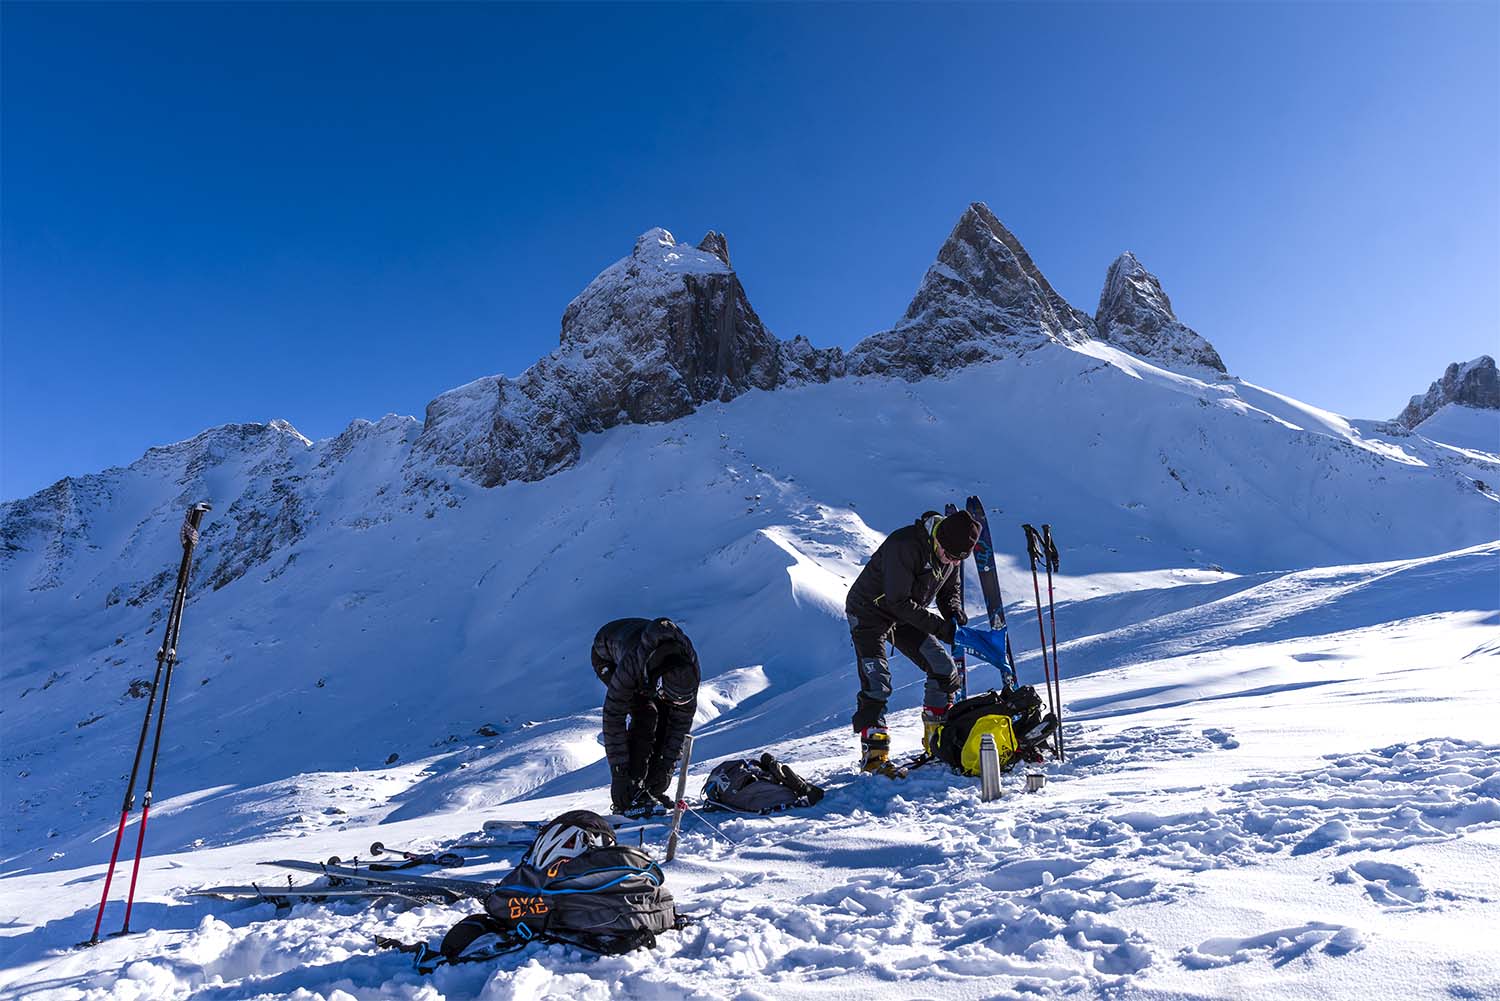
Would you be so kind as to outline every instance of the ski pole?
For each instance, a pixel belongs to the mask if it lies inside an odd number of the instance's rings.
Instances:
[[[678,844],[681,819],[686,806],[686,785],[694,738],[689,734],[684,737],[680,761],[680,766],[670,832],[664,860],[669,863],[675,859]]]
[[[1044,681],[1048,697],[1049,707],[1056,719],[1057,707],[1053,701],[1051,677],[1047,653],[1047,644],[1040,597],[1037,569],[1041,543],[1039,534],[1031,524],[1023,524],[1023,530],[1026,535],[1028,552],[1033,580],[1036,610],[1037,614],[1044,674]]]
[[[135,862],[130,891],[132,902],[139,862],[139,851],[143,840],[146,815],[149,809],[157,752],[159,747],[161,719],[164,715],[171,674],[176,662],[176,645],[191,566],[192,554],[198,538],[198,528],[205,513],[212,508],[207,502],[199,502],[189,508],[180,534],[183,553],[161,645],[157,653],[157,663],[128,783],[119,824],[92,935],[88,941],[80,944],[87,946],[96,945],[127,819],[134,806],[134,792],[146,740],[154,712],[157,717],[158,727],[150,765]],[[162,695],[160,711],[156,710],[156,696],[159,685]],[[127,902],[125,925],[127,931],[131,903]]]
[[[1063,717],[1060,687],[1060,667],[1058,662],[1053,581],[1053,574],[1060,570],[1059,555],[1052,536],[1049,524],[1043,524],[1042,531],[1043,552],[1047,568],[1048,590],[1048,612],[1051,624],[1053,681],[1055,688],[1054,710],[1057,722],[1055,733],[1056,752],[1059,762],[1064,761],[1063,738]]]

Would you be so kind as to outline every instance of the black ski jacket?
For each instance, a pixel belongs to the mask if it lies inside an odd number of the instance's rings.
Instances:
[[[952,638],[949,623],[961,610],[960,577],[956,572],[961,564],[945,565],[938,559],[933,534],[934,523],[941,517],[929,511],[912,524],[892,532],[876,550],[850,589],[846,599],[846,614],[858,620],[861,626],[907,624],[949,643]],[[928,608],[935,598],[943,615],[934,614]]]
[[[667,730],[662,748],[662,762],[653,762],[657,771],[675,766],[684,738],[692,726],[701,674],[698,658],[689,638],[669,619],[624,618],[605,624],[595,636],[590,657],[596,674],[608,686],[603,708],[604,747],[612,768],[626,765],[630,759],[626,720],[638,698],[655,698],[660,712],[664,713]]]

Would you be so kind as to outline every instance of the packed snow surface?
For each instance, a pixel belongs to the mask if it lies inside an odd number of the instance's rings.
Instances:
[[[37,998],[1050,997],[1486,997],[1500,994],[1492,944],[1500,916],[1500,721],[1500,522],[1494,457],[1356,423],[1240,381],[1200,382],[1094,344],[1051,348],[914,384],[873,377],[747,395],[666,425],[624,426],[586,437],[578,465],[541,481],[486,489],[455,479],[416,499],[396,489],[417,425],[396,417],[311,445],[288,430],[230,431],[71,487],[79,517],[52,545],[25,549],[5,567],[3,920],[0,924],[0,996]],[[345,901],[291,906],[184,896],[192,887],[285,879],[260,861],[358,855],[370,845],[433,846],[476,835],[487,818],[538,818],[608,799],[588,643],[600,622],[621,614],[671,615],[696,639],[705,671],[692,789],[716,760],[769,749],[830,791],[817,808],[768,817],[711,818],[735,846],[694,819],[666,884],[697,923],[649,950],[605,959],[554,946],[422,977],[372,935],[433,940],[474,906]],[[1022,680],[1040,682],[1035,613],[1018,523],[1050,521],[1063,549],[1057,613],[1070,760],[1045,766],[1046,788],[1030,795],[1012,774],[1001,802],[981,804],[976,782],[928,766],[901,783],[854,773],[853,667],[841,605],[849,580],[886,532],[974,491],[989,504]],[[188,605],[131,936],[72,951],[90,932],[143,704],[127,690],[150,671],[164,597],[149,585],[170,564],[185,491],[214,499],[195,597]],[[897,755],[916,751],[921,674],[894,658]],[[516,860],[516,851],[489,853],[449,875],[497,876]],[[119,874],[104,929],[120,926]],[[210,536],[215,517],[241,531]]]

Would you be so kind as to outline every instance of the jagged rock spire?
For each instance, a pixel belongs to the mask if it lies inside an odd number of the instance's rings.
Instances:
[[[1207,340],[1177,319],[1169,299],[1156,276],[1149,272],[1133,254],[1127,251],[1119,256],[1109,268],[1095,317],[1098,338],[1146,359],[1163,363],[1169,366],[1184,364],[1225,372],[1224,363],[1215,349]]]
[[[893,329],[868,337],[850,353],[849,370],[861,374],[898,374],[910,379],[979,362],[1017,355],[1052,341],[1075,344],[1092,336],[1092,319],[1066,302],[1043,276],[1017,238],[980,202],[969,205],[941,248],[934,264],[929,268],[903,319]]]

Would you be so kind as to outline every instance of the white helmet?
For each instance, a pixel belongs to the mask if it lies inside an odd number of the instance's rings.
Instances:
[[[587,810],[574,810],[559,816],[542,828],[529,848],[525,861],[537,869],[545,870],[557,863],[577,857],[591,847],[604,847],[616,844],[612,827],[599,815]]]

